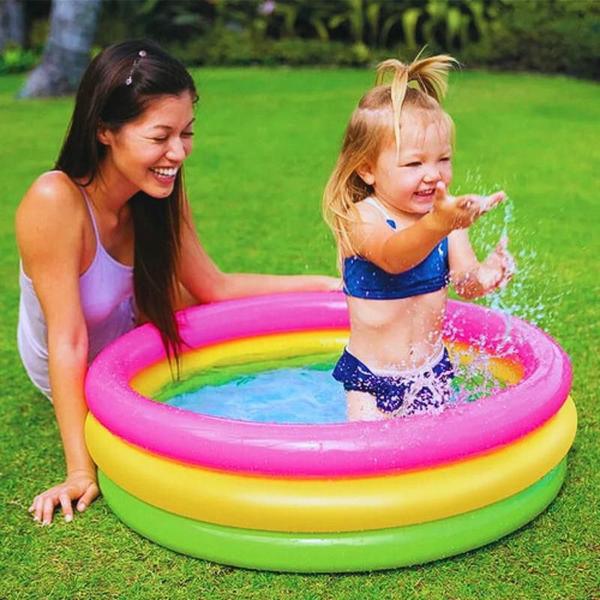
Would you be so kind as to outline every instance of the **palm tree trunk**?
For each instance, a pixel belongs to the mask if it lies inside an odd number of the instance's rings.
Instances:
[[[23,98],[58,96],[66,95],[75,91],[89,60],[89,54],[96,28],[101,0],[53,0],[50,18],[50,29],[41,64],[33,70],[19,96]]]
[[[0,52],[8,45],[16,45],[20,47],[24,47],[25,37],[24,7],[22,0],[0,0]]]

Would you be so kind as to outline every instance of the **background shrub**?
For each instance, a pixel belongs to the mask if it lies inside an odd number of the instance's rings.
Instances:
[[[449,52],[468,66],[565,74],[595,79],[600,77],[600,0],[193,0],[103,0],[95,43],[98,48],[126,38],[149,37],[156,40],[189,65],[318,65],[363,66],[389,56],[411,59],[426,45],[429,52]],[[14,72],[29,69],[41,52],[51,0],[24,0],[27,32],[25,49],[11,47],[0,54],[0,72]]]
[[[490,22],[489,33],[478,42],[466,46],[459,55],[465,63],[509,70],[525,70],[552,73],[561,73],[596,79],[600,77],[600,3],[594,0],[531,0],[520,2],[515,0],[509,3],[505,2],[502,10],[494,20]]]

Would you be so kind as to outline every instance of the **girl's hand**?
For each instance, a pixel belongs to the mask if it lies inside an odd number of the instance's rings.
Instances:
[[[507,249],[508,240],[504,236],[498,244],[495,249],[479,267],[477,275],[479,281],[483,289],[483,293],[486,294],[497,289],[503,288],[513,276],[516,268],[514,259]]]
[[[456,197],[448,195],[446,188],[443,182],[438,182],[436,186],[433,209],[431,213],[441,227],[449,231],[467,228],[481,216],[494,208],[507,197],[503,191],[497,192],[488,196],[482,196],[471,194]]]
[[[69,474],[64,482],[49,489],[34,498],[29,510],[33,515],[33,520],[48,526],[52,521],[55,507],[60,505],[66,522],[71,522],[73,518],[73,511],[72,502],[77,500],[77,510],[82,513],[98,495],[99,491],[95,473],[84,470],[78,470]]]

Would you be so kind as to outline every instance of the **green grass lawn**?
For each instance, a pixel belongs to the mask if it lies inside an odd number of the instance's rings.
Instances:
[[[36,526],[26,512],[33,496],[59,480],[64,469],[52,407],[30,384],[20,365],[14,338],[18,306],[17,258],[13,230],[14,209],[35,176],[52,167],[70,115],[71,99],[24,102],[13,100],[23,78],[15,76],[0,78],[0,278],[2,406],[0,421],[0,598],[88,599],[93,598],[204,598],[217,599],[348,598],[503,599],[600,598],[599,451],[598,388],[599,254],[600,250],[598,194],[600,154],[600,91],[596,84],[563,78],[465,72],[453,77],[447,106],[457,125],[455,190],[482,191],[502,186],[511,196],[510,240],[522,268],[502,302],[549,331],[571,355],[575,371],[573,394],[579,413],[579,428],[564,489],[547,511],[525,528],[486,548],[423,566],[370,574],[304,576],[246,571],[180,556],[139,537],[116,519],[102,499],[69,526],[59,519],[50,527]],[[335,248],[319,214],[322,189],[335,160],[347,118],[362,92],[373,82],[371,72],[344,70],[210,70],[195,72],[200,91],[195,152],[187,163],[187,181],[198,230],[207,249],[223,269],[283,273],[335,273]],[[502,212],[478,227],[475,236],[479,250],[491,245],[502,224]]]

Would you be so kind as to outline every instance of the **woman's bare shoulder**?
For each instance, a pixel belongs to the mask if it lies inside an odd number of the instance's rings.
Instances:
[[[49,171],[39,176],[32,184],[25,194],[17,210],[16,218],[17,226],[31,224],[42,224],[48,220],[59,219],[62,223],[72,222],[71,219],[78,219],[85,214],[80,190],[74,182],[62,171]]]
[[[81,193],[75,183],[64,172],[55,170],[46,172],[39,176],[32,184],[25,194],[19,208],[27,209],[32,208],[36,210],[46,211],[61,210],[81,206]]]
[[[17,236],[20,245],[29,241],[36,242],[40,237],[51,236],[71,237],[78,230],[78,226],[83,224],[85,216],[85,208],[80,191],[75,183],[64,173],[60,171],[49,171],[39,176],[32,184],[25,194],[16,212],[15,224]]]

